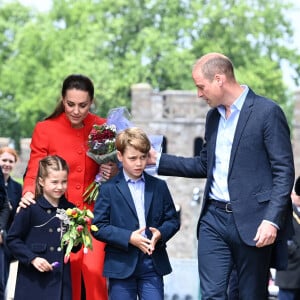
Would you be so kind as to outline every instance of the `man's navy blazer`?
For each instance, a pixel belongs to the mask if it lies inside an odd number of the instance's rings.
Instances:
[[[130,237],[132,233],[140,228],[137,214],[133,200],[122,170],[117,175],[107,182],[101,185],[100,192],[95,204],[93,224],[98,227],[98,231],[92,233],[95,238],[106,243],[105,250],[104,275],[105,277],[122,279],[127,278],[134,272],[137,264],[140,250],[129,243]],[[163,180],[151,176],[144,172],[145,184],[145,191],[144,198],[145,204],[146,232],[149,239],[151,239],[151,233],[148,228],[153,227],[159,230],[161,234],[161,240],[157,242],[155,249],[152,255],[153,264],[158,274],[163,275],[170,273],[172,269],[168,257],[166,249],[166,243],[179,229],[180,225],[179,218],[167,185]]]
[[[241,110],[233,141],[229,165],[228,178],[228,188],[235,222],[241,238],[247,245],[253,246],[257,243],[253,240],[258,227],[264,219],[279,225],[278,240],[286,239],[292,233],[292,209],[290,195],[294,182],[294,169],[293,154],[291,145],[289,128],[284,114],[279,106],[271,100],[256,95],[250,88]],[[195,178],[207,178],[203,199],[203,203],[200,218],[209,196],[215,161],[215,151],[217,134],[220,115],[217,108],[212,108],[207,115],[205,129],[205,143],[199,156],[192,158],[186,158],[163,154],[160,160],[158,174]]]

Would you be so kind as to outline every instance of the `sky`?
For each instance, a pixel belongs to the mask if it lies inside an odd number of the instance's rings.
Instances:
[[[50,8],[52,0],[20,0],[18,1],[24,5],[32,6],[40,10],[41,11],[46,11]]]
[[[297,19],[298,18],[299,20],[300,10],[300,4],[299,0],[293,0],[290,2],[294,2],[296,9],[291,12],[289,16],[291,20],[292,24],[294,28],[294,44],[299,51],[300,51],[300,24]],[[47,11],[51,6],[51,4],[52,0],[19,0],[22,4],[35,7],[37,9],[41,11]],[[296,88],[296,87],[290,78],[291,74],[291,72],[288,68],[284,67],[283,71],[285,80],[287,84],[290,88]]]

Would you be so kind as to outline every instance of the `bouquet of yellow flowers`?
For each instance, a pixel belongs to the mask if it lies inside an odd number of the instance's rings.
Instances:
[[[61,209],[57,209],[56,217],[60,219],[62,226],[62,231],[61,246],[62,248],[66,247],[64,262],[67,263],[69,259],[72,248],[81,244],[84,246],[84,253],[87,253],[88,249],[92,249],[92,239],[89,227],[93,232],[98,230],[96,226],[91,224],[92,220],[94,217],[93,213],[88,209],[85,208],[82,210],[76,207],[73,208],[68,208],[67,210]]]

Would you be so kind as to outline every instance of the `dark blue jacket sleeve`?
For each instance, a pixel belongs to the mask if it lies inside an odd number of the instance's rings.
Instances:
[[[9,205],[6,193],[3,174],[1,168],[0,169],[0,230],[4,230],[6,227],[7,222],[9,217],[10,212]]]

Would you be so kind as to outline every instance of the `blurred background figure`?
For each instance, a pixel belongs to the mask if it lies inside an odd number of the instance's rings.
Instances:
[[[289,258],[288,262],[288,266],[286,270],[277,271],[276,276],[276,283],[279,287],[279,291],[278,300],[296,300],[300,299],[300,176],[296,179],[294,190],[291,195],[292,200],[293,204],[293,223],[295,231],[295,234],[292,239],[288,241]]]
[[[4,268],[4,263],[3,265],[4,257],[3,244],[5,236],[5,231],[7,223],[9,216],[9,207],[5,188],[4,181],[4,177],[1,168],[0,169],[0,300],[4,300],[5,298],[5,292],[6,282],[4,282],[4,276],[3,278]]]
[[[1,262],[0,260],[1,268],[1,277],[3,288],[4,290],[7,283],[9,271],[10,264],[13,258],[10,252],[6,246],[5,240],[6,234],[11,224],[17,209],[22,193],[22,185],[12,178],[11,175],[14,168],[18,159],[17,152],[13,148],[7,147],[2,147],[0,150],[0,166],[3,174],[4,184],[6,192],[8,199],[10,211],[9,218],[6,226],[3,230],[3,242],[0,248]]]

